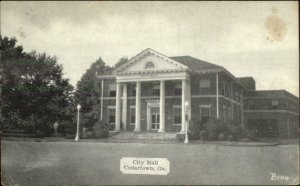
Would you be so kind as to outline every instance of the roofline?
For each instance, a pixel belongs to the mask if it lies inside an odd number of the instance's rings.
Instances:
[[[115,75],[111,74],[112,75],[97,75],[95,76],[99,79],[116,79]]]
[[[293,94],[284,89],[274,89],[272,90],[249,90],[249,92],[256,92],[254,91],[259,92],[272,92],[270,91],[276,92],[274,91],[278,92],[282,91],[288,94],[289,96],[294,98],[298,100],[299,98]]]
[[[211,65],[216,66],[214,67],[210,67],[213,68],[222,68],[222,66],[218,65],[217,64],[202,60],[203,59],[199,59],[195,57],[187,55],[183,55],[185,56],[174,56],[168,57],[172,59],[175,58],[187,57],[195,59],[208,64]]]
[[[143,53],[144,52],[149,51],[153,51],[153,52],[158,54],[164,57],[165,58],[166,58],[174,63],[175,63],[184,67],[187,69],[189,69],[189,67],[183,64],[178,62],[178,61],[172,59],[165,55],[154,50],[150,48],[147,48],[136,55],[132,57],[126,62],[123,64],[119,66],[111,72],[114,74],[117,73],[118,70],[123,68],[124,67],[131,61],[139,55]]]
[[[254,80],[255,79],[251,76],[245,76],[241,77],[237,77],[235,78],[240,79],[249,78]]]
[[[238,84],[245,90],[248,91],[248,89],[238,81],[236,77],[226,69],[223,67],[221,67],[226,74],[228,75]]]

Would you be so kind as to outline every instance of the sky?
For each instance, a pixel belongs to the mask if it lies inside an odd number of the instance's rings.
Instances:
[[[299,47],[298,2],[257,2],[173,2],[119,2],[100,2],[95,1],[87,2],[9,2],[1,1],[1,32],[2,36],[16,37],[19,45],[23,45],[25,51],[45,52],[52,56],[57,56],[58,62],[64,66],[64,75],[74,86],[93,62],[100,57],[110,66],[114,65],[121,57],[131,58],[145,49],[150,48],[168,56],[178,56],[187,55],[225,67],[229,71],[237,77],[252,76],[256,81],[257,90],[285,89],[295,95],[299,96]]]

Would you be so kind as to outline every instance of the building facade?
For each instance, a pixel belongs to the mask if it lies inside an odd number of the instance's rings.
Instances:
[[[109,75],[97,75],[102,84],[101,103],[101,120],[109,124],[110,130],[119,131],[126,130],[138,132],[144,131],[161,132],[184,132],[186,120],[198,120],[202,123],[212,119],[219,119],[225,123],[234,122],[239,123],[243,129],[252,127],[253,123],[251,120],[257,112],[252,112],[243,102],[259,101],[250,93],[255,91],[255,81],[250,78],[237,78],[224,68],[220,66],[210,63],[188,56],[168,57],[151,49],[147,49],[132,58],[127,62],[118,67]],[[297,102],[298,98],[294,97],[293,100]],[[289,121],[291,116],[287,116]],[[283,137],[287,135],[279,135]],[[294,115],[297,115],[297,110]],[[289,131],[294,130],[290,128]]]

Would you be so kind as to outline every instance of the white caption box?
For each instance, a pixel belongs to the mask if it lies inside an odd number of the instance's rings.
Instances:
[[[120,159],[120,171],[124,174],[140,174],[159,175],[167,175],[169,172],[170,163],[169,163],[168,159],[164,158],[142,158],[128,157],[124,157]]]

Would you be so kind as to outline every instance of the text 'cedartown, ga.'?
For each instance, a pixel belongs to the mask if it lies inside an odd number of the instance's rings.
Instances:
[[[124,174],[141,174],[160,175],[167,175],[169,172],[170,163],[169,162],[166,158],[142,158],[126,157],[122,157],[120,161],[120,171]]]

